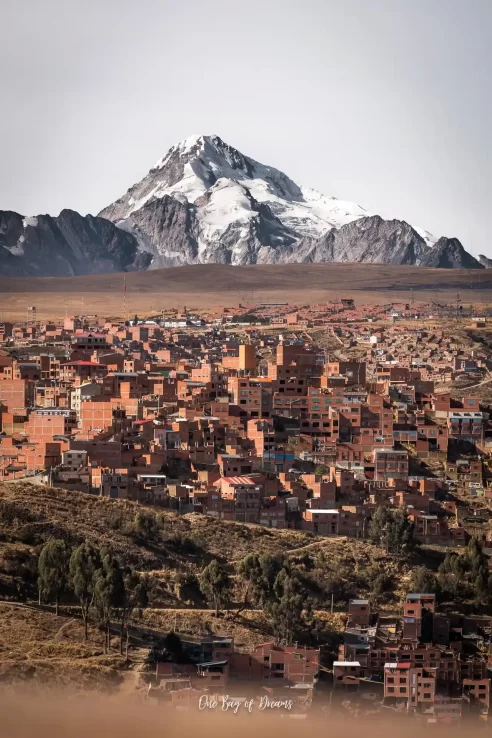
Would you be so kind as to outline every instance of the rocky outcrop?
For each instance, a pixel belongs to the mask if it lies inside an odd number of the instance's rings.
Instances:
[[[403,221],[386,221],[377,215],[357,220],[338,229],[333,229],[318,239],[303,239],[292,248],[283,252],[280,260],[284,262],[324,262],[329,261],[340,262],[377,263],[419,265],[429,250],[424,240],[413,228]]]
[[[71,210],[63,210],[58,217],[43,215],[28,217],[9,211],[0,211],[0,276],[56,276],[79,275],[146,269],[151,262],[151,255],[142,252],[134,236],[118,228],[111,221],[89,215],[85,217]]]
[[[432,249],[430,249],[422,261],[422,266],[440,268],[450,268],[481,269],[485,267],[470,254],[466,251],[459,240],[455,238],[441,237]]]
[[[480,263],[484,268],[488,269],[492,268],[492,259],[489,258],[483,255],[479,255],[478,259]]]

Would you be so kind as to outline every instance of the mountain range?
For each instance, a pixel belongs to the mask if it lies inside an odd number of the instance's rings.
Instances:
[[[480,269],[491,267],[492,261],[482,256],[478,260],[466,251],[458,239],[442,237],[437,240],[428,232],[400,220],[386,220],[353,203],[326,196],[315,190],[300,186],[282,172],[249,158],[214,135],[190,137],[175,145],[155,164],[144,178],[96,216],[64,210],[56,217],[45,215],[26,217],[10,211],[0,211],[0,276],[61,276],[155,269],[189,264],[212,263],[239,265],[300,262],[347,262],[414,265],[426,267]]]

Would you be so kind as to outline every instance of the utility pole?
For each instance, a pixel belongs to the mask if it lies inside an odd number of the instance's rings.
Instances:
[[[127,306],[127,301],[126,296],[127,290],[126,277],[124,278],[123,293],[123,311],[125,323],[128,321]]]

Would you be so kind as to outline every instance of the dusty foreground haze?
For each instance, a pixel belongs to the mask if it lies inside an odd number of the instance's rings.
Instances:
[[[171,269],[80,277],[50,278],[0,278],[0,311],[2,320],[25,318],[27,306],[36,304],[39,319],[53,319],[68,314],[83,312],[93,314],[122,315],[125,280],[128,313],[160,311],[185,305],[189,308],[196,309],[218,305],[257,304],[266,301],[313,304],[353,293],[358,302],[373,303],[409,300],[413,289],[416,298],[423,301],[439,300],[453,302],[459,289],[463,300],[489,302],[492,288],[492,270],[431,269],[422,267],[369,264],[324,264],[259,265],[242,267],[215,264],[179,267]]]
[[[254,733],[257,737],[275,734],[281,730],[284,738],[298,738],[300,729],[309,729],[312,738],[321,738],[327,735],[351,738],[388,738],[396,733],[403,738],[409,738],[415,732],[415,725],[399,715],[394,720],[392,712],[385,720],[378,719],[363,725],[330,715],[300,721],[295,719],[282,718],[274,711],[230,714],[219,709],[183,714],[160,707],[126,704],[94,698],[71,697],[65,694],[40,698],[29,695],[17,694],[0,698],[0,710],[2,717],[1,738],[110,738],[193,738],[198,735],[203,738],[229,738],[232,732],[236,738],[246,738]],[[467,736],[480,735],[488,728],[474,727],[466,732]],[[446,736],[452,738],[462,735],[463,731],[446,728]],[[424,729],[420,728],[421,738],[426,738]],[[430,732],[437,735],[434,727]]]

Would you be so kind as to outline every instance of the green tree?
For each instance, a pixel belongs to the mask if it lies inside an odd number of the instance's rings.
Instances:
[[[472,537],[469,541],[465,555],[466,565],[469,569],[472,588],[475,596],[476,603],[480,604],[489,597],[488,582],[489,575],[488,570],[488,563],[487,558],[483,552],[476,538]]]
[[[55,539],[51,539],[44,544],[39,557],[38,566],[38,583],[40,595],[43,594],[49,599],[54,598],[56,615],[59,615],[59,607],[60,599],[68,584],[68,569],[69,553],[63,540]]]
[[[216,559],[213,559],[208,566],[204,568],[199,578],[200,590],[210,604],[214,605],[216,618],[218,616],[219,608],[223,606],[225,602],[230,589],[230,580],[227,572]]]
[[[111,624],[113,613],[118,611],[123,606],[125,599],[125,584],[122,570],[116,558],[112,556],[110,552],[106,550],[101,553],[101,567],[96,571],[94,581],[94,600],[99,618],[105,634],[104,645],[105,652],[110,649],[111,643]]]
[[[239,581],[242,586],[242,603],[236,613],[235,618],[237,618],[241,612],[247,608],[251,600],[256,600],[260,598],[259,586],[262,575],[262,571],[259,558],[257,554],[249,554],[240,560],[236,566],[236,571]]]
[[[407,591],[415,593],[424,593],[437,594],[439,589],[438,582],[436,576],[424,566],[419,566],[412,571],[411,577]]]
[[[259,562],[261,570],[261,574],[256,585],[256,592],[257,598],[263,608],[276,598],[275,589],[275,583],[279,574],[283,569],[288,570],[284,556],[265,554],[259,557]]]
[[[392,512],[388,530],[388,550],[394,553],[401,554],[410,550],[415,547],[414,534],[414,524],[409,518],[408,514],[403,510],[397,510]]]
[[[401,554],[413,548],[415,544],[414,535],[414,525],[410,520],[406,512],[402,510],[393,510],[386,506],[378,506],[369,524],[368,533],[370,539],[385,548],[387,552]]]
[[[84,623],[85,637],[86,641],[88,637],[88,624],[90,609],[94,600],[94,589],[96,572],[101,568],[101,558],[99,550],[89,542],[84,542],[74,549],[70,558],[70,579],[75,595],[79,601]]]
[[[459,555],[455,553],[448,553],[439,568],[438,575],[438,583],[442,590],[454,599],[458,597],[474,597],[477,605],[489,600],[491,592],[491,583],[488,570],[488,561],[476,538],[472,538],[463,553]]]
[[[302,617],[305,597],[304,597],[301,584],[296,574],[290,574],[283,568],[277,575],[273,588],[275,598],[267,604],[266,610],[271,620],[274,633],[278,641],[288,643],[292,641],[295,631],[302,627]]]
[[[179,663],[183,656],[183,644],[181,639],[179,635],[172,631],[171,631],[165,636],[163,645],[166,651],[171,654],[172,658],[174,662]]]
[[[149,601],[148,594],[148,580],[132,568],[128,568],[124,573],[123,578],[124,588],[117,608],[121,626],[120,637],[120,653],[123,653],[123,632],[126,631],[126,657],[128,658],[129,637],[131,620],[133,615],[136,610],[140,611],[147,606]]]
[[[368,537],[374,542],[383,546],[386,546],[387,532],[391,517],[390,509],[386,506],[379,505],[376,509],[370,520],[368,528]]]
[[[134,521],[134,530],[137,535],[143,538],[153,540],[159,536],[159,528],[158,521],[155,514],[151,512],[142,511],[138,511],[135,516]]]
[[[449,552],[439,567],[437,579],[440,589],[445,593],[449,594],[456,599],[466,586],[465,573],[461,557],[454,553]]]
[[[389,572],[381,571],[375,576],[371,584],[373,598],[383,598],[387,601],[393,597],[395,584],[393,575]]]

